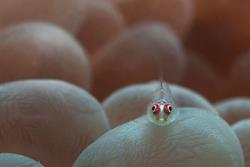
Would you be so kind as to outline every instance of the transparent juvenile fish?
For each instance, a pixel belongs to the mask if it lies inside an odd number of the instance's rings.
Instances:
[[[173,121],[174,121],[177,115],[177,110],[171,91],[169,87],[165,82],[161,81],[160,82],[160,87],[158,88],[153,96],[152,100],[149,105],[147,110],[147,114],[150,121],[157,125],[161,126],[165,126],[169,124]]]

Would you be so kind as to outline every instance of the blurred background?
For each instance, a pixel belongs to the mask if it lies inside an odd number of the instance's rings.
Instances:
[[[51,143],[52,139],[48,138],[41,142],[41,149],[43,145],[57,148],[55,143],[68,144],[73,140],[82,146],[73,150],[65,149],[69,156],[65,157],[66,153],[57,155],[54,160],[51,156],[57,153],[52,151],[40,153],[25,149],[31,145],[26,142],[20,144],[14,133],[6,138],[4,129],[0,134],[0,151],[20,153],[40,161],[47,166],[70,166],[84,148],[109,129],[109,121],[113,127],[136,117],[132,116],[121,122],[123,116],[110,114],[111,110],[120,109],[122,102],[126,101],[131,103],[122,103],[126,109],[135,99],[141,102],[142,97],[149,97],[153,87],[133,87],[140,93],[136,94],[132,91],[125,94],[119,94],[119,89],[136,84],[143,84],[158,80],[162,77],[176,89],[182,92],[183,101],[177,102],[182,106],[189,97],[196,99],[191,106],[195,106],[199,103],[207,109],[214,110],[212,104],[218,104],[217,111],[231,109],[237,105],[231,103],[221,109],[220,102],[226,99],[239,98],[244,99],[237,103],[245,107],[240,111],[250,111],[250,102],[248,98],[250,94],[250,1],[244,0],[20,0],[0,0],[0,110],[7,111],[13,106],[13,113],[5,115],[0,113],[0,127],[12,121],[22,122],[10,124],[6,128],[21,127],[27,127],[27,131],[37,126],[24,122],[31,121],[28,117],[22,118],[22,114],[32,115],[43,126],[37,130],[43,134],[54,136],[53,128],[62,132],[56,134],[60,137]],[[47,111],[46,107],[62,111],[68,109],[76,112],[59,118],[55,115],[50,113],[44,116],[42,112]],[[250,116],[249,114],[233,117],[221,114],[223,118],[230,124]],[[84,142],[68,138],[65,134],[80,136],[84,138]],[[86,113],[91,111],[94,117],[78,116],[77,111]],[[33,141],[33,137],[24,137],[20,137],[26,141]],[[42,122],[54,122],[49,126],[45,127]],[[26,162],[26,157],[19,157],[22,162]],[[55,126],[61,121],[68,124]],[[95,133],[86,137],[90,132],[94,129]],[[52,101],[48,106],[45,98]],[[64,138],[65,143],[60,142],[60,138]],[[37,110],[37,114],[33,115],[33,110]],[[57,151],[61,149],[61,145],[58,145]],[[145,107],[146,102],[139,104]],[[143,115],[140,111],[136,116]],[[58,159],[66,160],[59,163]],[[17,104],[12,101],[22,101]],[[120,105],[114,105],[118,100]],[[58,109],[60,105],[66,108]],[[48,128],[52,131],[45,132]],[[6,155],[11,157],[18,155]],[[33,146],[38,143],[34,142]]]
[[[159,79],[161,72],[167,82],[174,83],[193,89],[213,101],[235,96],[248,96],[250,92],[248,72],[250,60],[249,52],[250,38],[250,22],[248,21],[250,13],[248,1],[216,0],[122,0],[72,0],[34,1],[29,0],[19,1],[0,1],[0,55],[0,83],[18,80],[37,78],[52,78],[65,80],[87,89],[100,100],[106,97],[119,88],[127,85]],[[51,49],[53,44],[56,48]]]

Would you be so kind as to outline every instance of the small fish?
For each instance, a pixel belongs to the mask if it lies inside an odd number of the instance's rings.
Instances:
[[[148,107],[147,111],[147,115],[148,115],[150,121],[157,125],[161,126],[165,126],[169,124],[169,123],[173,121],[173,117],[171,117],[172,113],[176,111],[176,108],[171,91],[168,85],[161,80],[160,83],[160,87],[156,92],[154,95],[152,100]]]

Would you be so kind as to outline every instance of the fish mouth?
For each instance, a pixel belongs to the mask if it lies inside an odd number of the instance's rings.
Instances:
[[[161,118],[158,120],[162,122],[165,121],[167,120],[164,118]]]
[[[157,119],[156,117],[156,121],[160,123],[161,122],[166,122],[167,120],[167,118],[159,118]]]
[[[168,123],[167,119],[162,118],[154,122],[156,123],[156,124],[160,126],[164,126],[168,124]]]

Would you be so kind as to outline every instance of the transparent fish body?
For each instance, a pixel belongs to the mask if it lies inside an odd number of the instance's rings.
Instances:
[[[160,87],[158,88],[154,94],[152,99],[147,109],[147,114],[150,121],[155,124],[161,126],[165,126],[169,124],[174,121],[177,115],[177,108],[174,102],[174,100],[170,89],[168,85],[165,83],[161,81]]]

